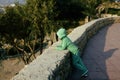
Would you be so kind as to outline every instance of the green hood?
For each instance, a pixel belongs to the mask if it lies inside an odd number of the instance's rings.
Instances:
[[[57,32],[57,36],[61,39],[66,36],[66,30],[63,28],[59,29]]]

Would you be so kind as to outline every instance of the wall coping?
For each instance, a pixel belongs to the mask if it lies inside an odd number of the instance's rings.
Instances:
[[[57,68],[57,67],[61,66],[61,61],[65,60],[66,56],[69,56],[68,52],[69,53],[67,50],[59,51],[54,49],[56,46],[57,45],[61,42],[60,41],[55,43],[54,44],[44,51],[43,54],[39,56],[33,61],[28,65],[21,70],[18,74],[11,79],[12,80],[62,80],[60,79],[55,79],[49,78],[50,76],[48,75],[52,75]],[[98,26],[102,27],[103,25],[103,27],[109,24],[114,24],[112,23],[120,22],[120,17],[109,17],[107,18],[102,18],[94,20],[83,25],[79,26],[72,31],[68,36],[74,43],[79,44],[77,43],[81,42],[82,37],[85,37],[82,35],[86,35],[84,36],[88,35],[89,30],[90,30],[92,29],[90,28],[95,29],[95,25],[97,28]],[[65,74],[68,72],[64,73]],[[86,40],[87,42],[87,39]]]

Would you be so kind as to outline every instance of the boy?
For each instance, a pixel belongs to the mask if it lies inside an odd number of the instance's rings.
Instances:
[[[81,59],[79,56],[80,52],[77,46],[67,37],[66,30],[63,28],[62,28],[58,30],[57,34],[58,38],[60,38],[62,42],[62,44],[58,46],[57,45],[57,50],[65,50],[66,49],[70,51],[72,55],[72,63],[74,67],[80,70],[80,77],[86,77],[88,72],[87,68],[86,68]]]

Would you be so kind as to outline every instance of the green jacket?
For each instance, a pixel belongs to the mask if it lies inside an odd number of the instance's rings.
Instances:
[[[77,54],[79,50],[77,46],[68,38],[66,34],[66,30],[62,28],[58,30],[57,35],[62,41],[60,45],[58,46],[57,47],[58,50],[65,50],[66,49],[70,51],[71,53],[76,54]]]

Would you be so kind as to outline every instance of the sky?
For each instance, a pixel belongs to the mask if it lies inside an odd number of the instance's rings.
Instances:
[[[21,2],[19,3],[24,3],[25,0],[0,0],[0,5],[8,5],[13,3],[17,1]]]

